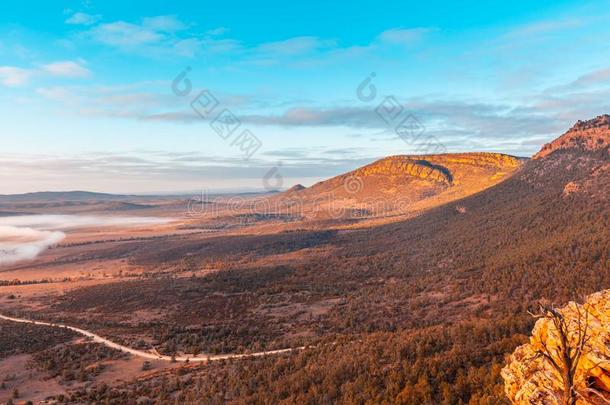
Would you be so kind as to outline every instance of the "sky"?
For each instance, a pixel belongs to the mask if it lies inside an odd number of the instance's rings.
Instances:
[[[287,188],[299,182],[307,186],[388,155],[480,151],[530,156],[577,121],[610,112],[610,5],[608,1],[439,1],[311,1],[306,2],[246,1],[7,1],[0,2],[0,194],[46,191],[84,190],[117,193],[170,193]]]

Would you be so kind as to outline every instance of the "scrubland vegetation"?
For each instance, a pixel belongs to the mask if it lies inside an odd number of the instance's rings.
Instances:
[[[570,169],[549,171],[550,161],[531,162],[525,170],[495,188],[405,222],[348,233],[323,234],[318,241],[309,233],[307,245],[318,243],[333,244],[337,254],[292,265],[223,271],[203,277],[181,278],[159,278],[97,286],[69,293],[53,308],[68,316],[88,310],[111,314],[165,308],[167,314],[159,320],[140,323],[137,328],[153,336],[161,352],[236,352],[310,344],[316,345],[297,354],[188,367],[119,386],[74,392],[71,401],[108,401],[112,403],[131,403],[145,396],[153,403],[197,403],[492,404],[506,403],[499,371],[507,354],[524,341],[534,322],[527,312],[542,298],[561,303],[610,286],[610,212],[608,200],[582,193],[565,197],[562,193],[566,182],[583,179],[600,159],[563,155],[553,158],[576,160]],[[265,239],[267,245],[290,250],[304,246],[281,234]],[[90,321],[92,327],[120,334],[122,324],[106,325]],[[608,189],[608,181],[601,176],[593,189]],[[170,257],[180,248],[167,247]],[[214,251],[214,245],[207,245],[206,254]],[[162,259],[164,252],[161,248],[155,257]],[[225,248],[216,251],[221,258]]]

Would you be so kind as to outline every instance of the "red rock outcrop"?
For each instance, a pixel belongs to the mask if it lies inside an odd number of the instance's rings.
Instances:
[[[593,151],[610,148],[610,115],[605,114],[590,120],[584,121],[579,121],[563,135],[555,140],[545,145],[533,158],[538,159],[544,158],[558,150],[573,149],[580,149],[586,151]]]

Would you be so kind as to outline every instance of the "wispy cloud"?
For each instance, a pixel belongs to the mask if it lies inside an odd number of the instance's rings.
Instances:
[[[397,45],[410,45],[422,39],[426,35],[434,31],[433,29],[429,28],[394,28],[385,31],[380,34],[378,38],[382,43],[392,44]]]
[[[610,68],[603,68],[594,70],[580,76],[576,80],[564,85],[554,86],[546,90],[546,94],[551,94],[565,92],[576,92],[589,90],[596,87],[598,88],[610,85]]]
[[[42,87],[35,90],[40,95],[49,100],[58,101],[64,103],[68,103],[72,101],[77,99],[77,95],[71,91],[64,87],[55,86],[57,87]]]
[[[146,17],[142,18],[142,28],[156,31],[157,32],[165,32],[170,33],[182,30],[187,28],[187,24],[179,19],[174,15],[160,15],[162,16]]]
[[[523,102],[510,102],[506,100],[470,99],[446,96],[407,97],[399,98],[405,112],[414,115],[423,122],[429,135],[434,135],[442,142],[458,148],[470,147],[488,150],[501,150],[506,147],[507,138],[515,142],[505,151],[526,154],[537,151],[533,145],[541,140],[549,140],[571,126],[574,121],[610,110],[610,90],[604,91],[596,88],[586,92],[552,93],[545,91],[529,94]],[[38,89],[38,93],[46,98],[64,103],[74,112],[86,116],[96,116],[175,123],[208,124],[185,105],[184,101],[169,94],[151,92],[152,85],[143,83],[138,86],[113,88],[79,87],[44,87]],[[261,101],[251,96],[223,94],[220,98],[225,102],[240,108],[239,118],[244,125],[277,127],[282,128],[351,128],[372,140],[398,140],[392,125],[387,124],[375,111],[376,105],[343,104],[339,103],[329,106],[301,103],[288,108],[276,106],[273,112],[261,105]],[[577,81],[590,81],[605,77],[602,71],[585,75]]]
[[[104,44],[125,47],[131,47],[151,43],[156,43],[163,39],[162,34],[154,29],[141,25],[133,24],[121,21],[101,25],[92,29],[90,33],[93,39]]]
[[[285,40],[263,43],[251,48],[242,48],[243,58],[241,63],[262,66],[277,65],[307,67],[332,64],[338,61],[360,60],[374,55],[385,50],[395,50],[397,46],[406,47],[420,42],[435,29],[423,27],[416,27],[412,28],[394,28],[383,31],[369,42],[363,45],[355,44],[343,44],[335,39],[328,39],[312,36],[303,36],[290,38]]]
[[[76,78],[88,77],[91,73],[88,69],[83,66],[83,62],[67,61],[60,61],[47,64],[42,66],[42,70],[43,70],[49,74],[55,76],[71,77]]]
[[[107,86],[91,85],[77,85],[43,86],[36,88],[36,93],[48,100],[56,102],[53,106],[77,115],[91,117],[103,117],[168,122],[180,122],[184,123],[201,122],[201,118],[189,107],[185,100],[177,97],[168,91],[170,83],[163,81],[145,81],[122,85]],[[214,90],[215,96],[222,101],[223,106],[227,108],[235,108],[239,107],[250,108],[274,105],[269,99],[248,94],[235,94]]]
[[[557,120],[553,110],[545,108],[543,99],[527,108],[518,108],[511,104],[504,103],[477,102],[457,99],[419,98],[410,98],[402,100],[404,111],[414,115],[440,132],[444,130],[451,131],[459,130],[468,133],[473,137],[484,135],[493,138],[500,138],[508,135],[517,136],[544,135],[560,129],[565,122]],[[349,128],[392,132],[393,127],[384,121],[377,113],[374,106],[359,106],[348,105],[331,107],[302,106],[288,109],[279,114],[240,114],[241,123],[264,126],[297,127],[345,127]],[[199,117],[188,111],[145,115],[139,118],[173,122],[193,122],[202,121]]]
[[[140,82],[125,86],[71,85],[37,87],[36,92],[46,99],[57,102],[56,106],[78,115],[87,116],[101,116],[105,117],[141,119],[150,114],[174,110],[184,105],[183,101],[172,95],[161,91],[155,92],[154,89],[159,87],[160,83],[156,82]]]
[[[161,56],[170,54],[191,57],[198,53],[206,39],[192,34],[178,35],[183,31],[188,30],[189,25],[173,15],[160,15],[162,16],[144,17],[138,22],[115,21],[94,26],[81,34],[86,38],[105,45],[118,48],[127,51],[153,56]],[[215,42],[212,38],[209,42]]]
[[[301,57],[314,58],[322,60],[338,56],[359,55],[364,50],[371,51],[379,47],[412,44],[419,41],[434,30],[427,28],[395,28],[384,31],[364,46],[349,44],[341,45],[336,39],[313,36],[298,36],[247,45],[241,39],[221,37],[230,30],[225,27],[219,27],[202,32],[191,29],[192,25],[185,22],[172,15],[164,15],[142,18],[139,22],[121,20],[95,25],[82,33],[83,37],[108,46],[153,57],[166,56],[170,54],[186,57],[191,57],[207,54],[223,54],[237,57],[239,63],[243,63],[262,66],[277,63],[281,60],[298,63],[290,58]]]
[[[323,126],[345,126],[359,128],[379,128],[381,119],[375,113],[372,109],[364,107],[347,107],[324,108],[306,107],[291,108],[278,115],[248,115],[243,117],[244,121],[254,124],[261,125],[300,126],[308,126],[312,127]]]
[[[88,14],[81,12],[76,12],[69,17],[65,21],[66,24],[77,25],[92,25],[101,20],[102,16],[100,15],[94,15]]]
[[[610,68],[606,68],[602,69],[599,69],[579,77],[576,81],[573,82],[574,85],[579,85],[586,86],[600,84],[606,84],[610,83]]]
[[[579,18],[562,18],[558,19],[554,19],[544,20],[522,25],[515,28],[506,33],[503,38],[511,40],[518,39],[525,39],[540,38],[561,31],[576,29],[582,26],[586,22]]]
[[[0,83],[6,86],[20,86],[26,84],[35,73],[30,69],[26,69],[13,66],[0,66]]]
[[[32,78],[39,76],[51,76],[75,78],[82,78],[90,76],[91,72],[83,66],[84,61],[57,61],[37,67],[25,68],[14,66],[0,66],[0,84],[11,87],[16,87],[28,84]]]

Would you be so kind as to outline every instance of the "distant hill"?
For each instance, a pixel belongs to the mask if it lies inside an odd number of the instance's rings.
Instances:
[[[106,204],[105,209],[107,211],[123,211],[138,210],[155,208],[155,205],[149,204],[141,204],[129,202],[116,201],[114,202],[110,202]]]
[[[403,214],[423,210],[479,192],[509,177],[520,168],[525,160],[508,155],[492,153],[463,153],[459,154],[425,155],[403,155],[387,157],[355,170],[315,184],[308,188],[298,185],[271,199],[278,206],[286,206],[289,211],[294,203],[301,205],[306,216],[318,217],[329,216],[355,216],[372,217],[399,213]]]
[[[133,196],[118,195],[83,191],[67,191],[65,192],[37,192],[21,194],[5,195],[0,195],[0,203],[31,202],[53,202],[76,201],[112,201],[123,200],[133,198]]]

